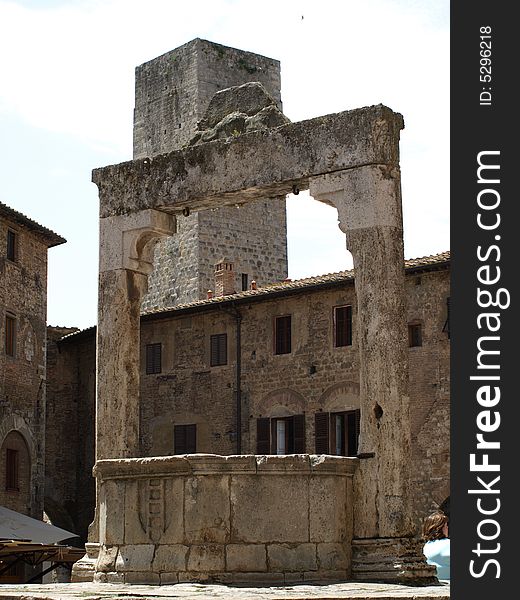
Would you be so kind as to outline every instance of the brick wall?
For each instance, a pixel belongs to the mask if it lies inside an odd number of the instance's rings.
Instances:
[[[240,305],[242,358],[242,452],[256,453],[256,419],[264,417],[282,417],[305,413],[305,451],[315,452],[314,416],[316,412],[338,412],[359,408],[359,367],[354,286],[350,282],[327,289],[304,290],[299,293]],[[185,310],[143,318],[141,339],[141,434],[142,454],[148,456],[169,455],[174,452],[174,425],[197,424],[197,453],[236,454],[236,315],[224,306],[189,312]],[[423,328],[423,346],[409,349],[413,456],[412,471],[413,485],[421,492],[415,495],[415,516],[417,525],[429,510],[449,496],[449,339],[443,330],[446,320],[446,299],[449,294],[449,269],[407,275],[408,321],[421,323]],[[333,342],[333,306],[353,305],[353,337],[351,346],[336,348]],[[273,323],[276,316],[292,314],[292,350],[290,354],[274,355]],[[82,350],[76,356],[80,376],[83,380],[93,373],[94,336],[92,332],[81,339]],[[212,367],[210,363],[210,336],[227,333],[227,364]],[[146,375],[145,364],[146,345],[161,343],[161,373]],[[86,410],[91,407],[90,424],[94,418],[94,394],[86,397],[84,389],[80,396]],[[71,353],[80,342],[73,339],[61,344],[62,353]],[[93,447],[93,437],[89,441],[83,431],[86,421],[79,433],[82,447]],[[87,492],[79,490],[79,495],[89,497]],[[83,477],[81,481],[84,486],[89,479]]]
[[[41,237],[19,223],[0,216],[0,443],[2,447],[10,431],[17,430],[25,441],[27,452],[20,455],[21,469],[30,468],[30,492],[22,492],[18,501],[14,499],[14,492],[4,499],[8,506],[20,506],[24,513],[41,519],[43,513],[45,396],[46,296],[47,270],[47,245]],[[6,315],[13,318],[15,334],[14,357],[6,353]],[[16,256],[14,261],[7,259],[7,230],[14,231],[16,238]],[[0,480],[0,486],[4,488],[4,483]]]
[[[86,541],[88,526],[92,522],[95,496],[91,475],[94,459],[95,397],[95,341],[93,329],[77,334],[74,344],[57,341],[63,336],[75,330],[49,327],[47,361],[48,376],[47,397],[46,457],[45,510],[54,524],[78,534],[82,542]]]

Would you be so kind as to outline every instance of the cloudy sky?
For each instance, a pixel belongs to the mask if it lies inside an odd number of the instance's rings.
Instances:
[[[400,137],[406,257],[420,257],[449,249],[449,0],[264,0],[260,3],[247,0],[0,0],[0,200],[66,237],[68,243],[49,251],[49,324],[86,327],[96,322],[98,239],[98,210],[97,187],[90,182],[92,169],[132,158],[132,129],[135,67],[196,37],[269,56],[281,60],[283,110],[292,121],[382,103],[403,114],[406,126]],[[340,270],[352,266],[334,209],[316,202],[303,193],[288,202],[289,244],[289,276],[296,278]]]

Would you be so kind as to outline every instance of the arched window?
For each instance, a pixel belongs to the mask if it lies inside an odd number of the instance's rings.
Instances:
[[[0,452],[0,504],[18,512],[25,514],[30,513],[30,506],[31,484],[30,486],[31,472],[30,457],[27,445],[23,436],[18,431],[10,431],[5,438],[2,444]]]

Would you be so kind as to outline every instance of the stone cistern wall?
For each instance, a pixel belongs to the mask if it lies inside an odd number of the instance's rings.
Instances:
[[[226,456],[197,454],[168,457],[100,460],[94,468],[99,488],[100,553],[96,563],[95,581],[158,584],[193,581],[212,581],[230,583],[245,581],[290,582],[309,580],[344,579],[350,575],[351,563],[350,549],[352,536],[352,477],[359,459],[318,455],[255,456],[251,455]]]

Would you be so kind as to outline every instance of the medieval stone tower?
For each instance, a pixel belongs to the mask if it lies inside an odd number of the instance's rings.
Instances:
[[[287,275],[287,233],[285,199],[281,198],[277,201],[258,201],[239,207],[228,207],[178,217],[176,235],[158,244],[155,251],[155,271],[149,279],[149,291],[143,302],[143,309],[164,308],[205,298],[208,290],[215,290],[214,267],[225,258],[234,265],[235,279],[235,291],[245,290],[253,279],[260,285],[285,279]],[[272,59],[199,39],[196,39],[136,68],[136,95],[134,117],[134,159],[148,157],[175,150],[188,143],[197,130],[197,123],[204,115],[210,101],[217,91],[250,82],[260,82],[281,108],[280,83],[280,62]]]

